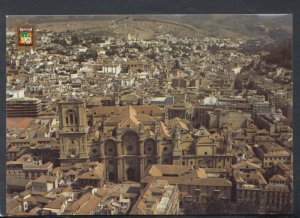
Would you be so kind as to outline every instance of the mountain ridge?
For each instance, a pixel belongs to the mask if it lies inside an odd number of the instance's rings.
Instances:
[[[199,36],[202,34],[209,36],[228,38],[235,38],[237,37],[247,39],[269,39],[280,42],[292,37],[292,15],[270,16],[246,15],[234,14],[236,15],[210,14],[202,14],[200,15],[87,15],[82,15],[78,16],[74,15],[50,16],[9,16],[7,19],[7,27],[10,28],[16,23],[21,22],[26,22],[38,24],[45,23],[68,22],[77,22],[84,21],[86,22],[98,20],[105,22],[109,25],[114,22],[130,22],[128,18],[137,19],[152,20],[152,22],[160,22],[165,23],[170,22],[169,25],[181,25],[199,32]],[[137,28],[142,29],[142,24]]]

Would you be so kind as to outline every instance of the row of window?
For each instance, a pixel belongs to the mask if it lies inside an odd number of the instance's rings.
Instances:
[[[268,157],[270,158],[265,158],[265,160],[284,160],[288,157]]]

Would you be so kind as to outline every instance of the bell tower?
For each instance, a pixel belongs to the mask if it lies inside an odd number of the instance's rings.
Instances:
[[[75,163],[82,162],[86,162],[88,158],[87,136],[88,128],[86,114],[86,107],[84,102],[80,100],[76,99],[72,99],[65,101],[61,101],[58,103],[59,119],[59,129],[60,151],[60,159],[61,165],[69,165]]]

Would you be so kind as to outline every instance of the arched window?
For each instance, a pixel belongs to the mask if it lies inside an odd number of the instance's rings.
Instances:
[[[144,144],[144,154],[147,155],[155,155],[156,153],[156,142],[152,139],[147,139]]]
[[[73,114],[71,112],[70,117],[70,123],[73,124]]]
[[[74,110],[68,110],[66,113],[65,118],[66,116],[66,124],[72,124],[70,125],[76,124],[78,123],[78,119],[77,114]]]

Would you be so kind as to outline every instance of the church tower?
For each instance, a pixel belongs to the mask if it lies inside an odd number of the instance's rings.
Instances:
[[[80,100],[75,99],[71,99],[66,101],[61,101],[58,103],[59,119],[59,129],[60,151],[60,159],[61,165],[68,165],[79,162],[86,162],[88,158],[87,137],[88,128],[86,116],[86,107],[84,102]]]

